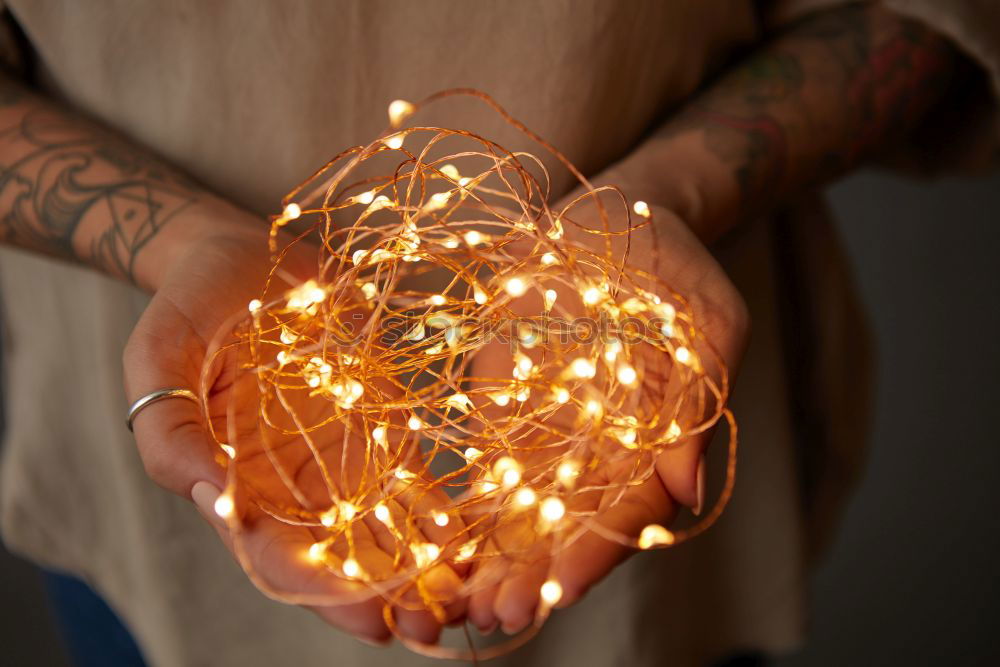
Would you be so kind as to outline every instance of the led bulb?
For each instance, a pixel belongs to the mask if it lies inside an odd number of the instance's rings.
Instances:
[[[525,294],[528,288],[527,282],[523,279],[518,277],[514,277],[507,280],[505,284],[505,289],[508,294],[513,297],[519,297]]]
[[[360,577],[362,571],[358,562],[352,558],[347,558],[342,565],[342,570],[345,576],[352,579]]]
[[[642,531],[638,540],[638,546],[642,549],[649,549],[655,546],[662,545],[670,545],[674,543],[675,539],[674,534],[662,526],[657,524],[648,524]]]
[[[550,579],[543,583],[540,589],[540,598],[548,605],[555,605],[562,598],[563,592],[562,586],[555,579]]]
[[[396,150],[401,148],[404,142],[404,138],[405,138],[403,133],[398,133],[385,138],[383,142],[387,147],[391,149]]]
[[[539,510],[543,519],[550,522],[556,522],[563,518],[565,514],[565,504],[559,499],[554,497],[550,497],[542,501]]]
[[[588,358],[580,357],[571,362],[571,370],[578,378],[593,378],[596,373],[596,369],[593,363]]]
[[[514,502],[519,505],[525,507],[533,505],[537,499],[537,495],[534,490],[525,487],[518,490],[514,495]]]
[[[232,496],[227,493],[222,493],[216,500],[214,504],[214,511],[221,518],[226,519],[233,515],[235,508],[235,504]]]
[[[410,116],[415,110],[414,105],[406,100],[398,99],[391,102],[388,107],[388,114],[392,127],[398,128],[406,118]]]
[[[631,385],[635,383],[637,379],[637,372],[633,367],[627,364],[623,364],[618,368],[617,375],[618,380],[624,385]]]

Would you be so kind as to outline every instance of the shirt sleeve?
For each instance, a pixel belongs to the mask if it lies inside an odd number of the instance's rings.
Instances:
[[[880,0],[880,4],[904,16],[922,22],[947,38],[979,68],[964,87],[956,91],[915,134],[907,145],[887,156],[885,162],[896,167],[930,173],[948,170],[975,171],[1000,164],[1000,3],[995,0]],[[767,28],[773,30],[813,12],[854,3],[847,0],[774,0],[764,5],[763,21]]]

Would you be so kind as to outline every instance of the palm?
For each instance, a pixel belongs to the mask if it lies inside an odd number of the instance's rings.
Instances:
[[[228,479],[238,480],[237,506],[242,514],[236,540],[214,515],[205,516],[219,529],[220,536],[262,590],[283,600],[308,605],[329,622],[362,637],[381,640],[389,635],[382,618],[382,602],[361,585],[332,574],[347,556],[345,536],[332,542],[322,567],[304,557],[315,542],[326,537],[322,528],[289,523],[285,509],[293,507],[319,512],[356,487],[365,470],[364,448],[355,446],[336,420],[305,436],[292,423],[276,421],[267,428],[260,428],[258,387],[253,374],[237,372],[232,352],[214,358],[203,376],[206,355],[217,346],[259,293],[269,267],[265,239],[252,233],[244,238],[227,238],[200,245],[173,268],[134,331],[125,355],[126,385],[132,397],[163,387],[204,387],[208,424],[194,404],[171,400],[150,407],[136,423],[137,442],[149,475],[158,483],[184,497],[191,497],[192,485],[202,480],[224,489]],[[354,556],[372,576],[389,576],[393,566],[391,537],[370,516],[351,524],[349,539]],[[433,641],[441,627],[428,612],[400,610],[395,613],[402,633],[423,641]],[[310,423],[322,422],[329,403],[292,395],[290,409]],[[458,584],[454,572],[438,567],[427,578],[444,599]],[[309,275],[310,255],[307,251],[299,258],[285,258],[284,267],[291,267],[291,283]],[[428,540],[446,542],[457,528],[428,527]],[[434,498],[395,498],[405,512],[409,502],[432,503]],[[220,443],[234,448],[238,454],[231,465]]]
[[[572,541],[552,557],[526,559],[522,564],[502,555],[478,562],[469,609],[470,619],[482,629],[500,622],[508,633],[519,630],[531,623],[538,605],[540,585],[551,577],[560,582],[564,591],[560,606],[572,604],[630,553],[628,549],[584,529],[571,536]],[[656,210],[656,239],[647,228],[633,233],[630,263],[657,276],[689,300],[698,324],[729,368],[734,370],[744,347],[745,317],[741,300],[722,270],[680,220],[667,211]],[[680,447],[663,451],[645,483],[620,491],[634,473],[627,465],[605,466],[581,476],[575,483],[576,492],[566,498],[568,514],[585,517],[617,533],[635,536],[649,523],[670,523],[676,514],[678,503],[694,507],[698,499],[696,472],[708,435],[691,438]],[[471,373],[485,383],[510,377],[510,351],[484,349],[477,356]],[[492,533],[491,552],[499,553],[530,544],[535,537],[530,523],[513,523]],[[538,451],[519,451],[516,455],[532,469],[531,458],[560,458],[566,451],[559,435],[552,435],[537,442]],[[545,423],[558,434],[573,431],[576,410],[557,410]],[[541,296],[529,293],[513,305],[518,315],[533,315],[541,311]],[[638,345],[639,365],[652,370],[664,366],[660,351]],[[490,419],[500,425],[505,417],[501,408],[489,405]],[[579,304],[579,297],[566,299],[561,292],[556,304]],[[582,313],[570,307],[561,315],[571,320]],[[532,410],[532,398],[524,405],[506,409]]]

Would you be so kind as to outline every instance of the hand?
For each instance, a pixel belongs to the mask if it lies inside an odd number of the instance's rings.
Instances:
[[[238,546],[212,507],[225,484],[224,455],[208,432],[201,406],[186,400],[166,400],[150,406],[135,418],[135,438],[147,473],[157,483],[182,497],[191,498],[231,551],[239,546],[259,588],[307,600],[317,597],[363,599],[343,606],[308,604],[322,619],[367,641],[383,642],[391,636],[382,616],[383,601],[375,595],[364,599],[365,587],[339,577],[304,557],[320,536],[309,529],[280,522],[236,498],[242,529]],[[163,251],[170,264],[149,271],[157,277],[154,296],[131,336],[124,354],[125,384],[129,400],[164,387],[198,388],[207,351],[215,335],[259,295],[269,268],[266,225],[260,220],[241,219],[229,222],[215,220],[198,228],[213,230],[185,236],[175,229],[173,252]],[[225,422],[231,419],[242,431],[236,464],[244,472],[270,465],[255,437],[257,416],[256,383],[249,372],[238,379],[221,364],[209,379],[207,401],[210,419],[220,433],[227,433]],[[275,445],[306,498],[323,508],[331,502],[319,466],[300,437],[287,437]],[[392,567],[391,557],[381,548],[380,526],[373,519],[354,523],[353,534],[358,558],[368,571]],[[320,450],[335,479],[350,480],[366,465],[358,456],[342,459],[343,431],[339,424],[322,434]],[[442,626],[429,612],[396,609],[395,615],[401,634],[425,642],[435,642]],[[457,575],[444,565],[430,572],[425,582],[444,598],[460,584]],[[315,274],[315,254],[305,251],[298,257],[288,257],[283,264],[300,282]],[[269,470],[254,476],[254,480],[272,480],[258,491],[272,499],[291,501],[288,491]],[[428,539],[444,544],[460,527],[456,521],[448,529],[430,525],[426,530]],[[463,604],[446,607],[452,617],[464,613]],[[331,546],[330,560],[345,558]]]
[[[653,207],[655,234],[650,226],[632,233],[629,263],[656,275],[689,301],[696,322],[734,376],[743,352],[748,330],[748,317],[744,302],[719,265],[682,220],[668,210]],[[631,553],[630,549],[589,532],[554,557],[514,571],[502,557],[480,561],[472,577],[491,583],[473,593],[469,605],[469,619],[485,632],[499,625],[510,635],[528,627],[535,615],[541,584],[551,576],[560,582],[564,593],[557,606],[565,607],[574,603]],[[656,473],[640,486],[631,488],[615,506],[601,510],[601,498],[568,497],[567,503],[579,503],[578,510],[598,510],[594,520],[618,533],[635,536],[649,523],[670,524],[681,504],[700,512],[704,502],[703,453],[710,439],[710,433],[688,439],[682,446],[664,451],[656,461]],[[473,374],[478,377],[509,377],[509,355],[479,352]],[[606,469],[595,472],[588,481],[600,486],[628,473],[624,470]],[[529,294],[514,307],[526,315],[538,314],[540,307]],[[593,229],[599,229],[593,209],[577,214],[578,220]],[[505,542],[531,536],[504,534]],[[618,257],[625,250],[619,242],[614,251]],[[560,296],[557,303],[573,302]]]

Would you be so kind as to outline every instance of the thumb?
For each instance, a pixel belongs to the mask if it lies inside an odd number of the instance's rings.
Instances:
[[[133,427],[138,450],[147,474],[156,484],[189,499],[193,485],[199,481],[208,481],[221,489],[225,484],[225,473],[215,457],[225,455],[208,435],[200,397],[197,402],[182,397],[171,397],[148,405],[134,416]],[[196,389],[205,347],[200,338],[168,301],[154,297],[128,342],[124,355],[124,376],[127,396],[131,402],[156,390],[171,388]]]

